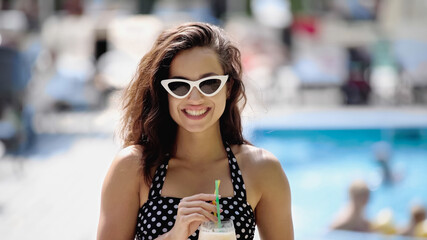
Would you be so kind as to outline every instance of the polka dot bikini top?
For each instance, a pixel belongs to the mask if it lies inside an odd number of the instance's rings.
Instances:
[[[149,240],[154,239],[163,234],[171,230],[174,225],[177,213],[178,205],[181,199],[173,197],[167,197],[161,196],[161,192],[168,168],[168,159],[167,162],[159,166],[156,171],[150,189],[148,199],[139,210],[137,222],[135,239],[142,240]],[[234,196],[230,197],[222,197],[219,202],[222,210],[221,219],[227,218],[233,220],[237,239],[248,239],[252,240],[254,238],[255,224],[255,217],[252,208],[247,201],[245,186],[240,170],[235,157],[229,146],[225,144],[230,170],[231,177],[234,191]],[[194,240],[198,240],[198,230],[187,239]]]

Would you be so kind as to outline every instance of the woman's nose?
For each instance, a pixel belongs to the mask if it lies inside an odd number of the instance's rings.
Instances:
[[[194,86],[190,93],[188,97],[189,100],[198,100],[202,99],[202,93],[195,87]]]

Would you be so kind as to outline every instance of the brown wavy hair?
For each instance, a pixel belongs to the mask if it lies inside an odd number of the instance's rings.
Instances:
[[[243,138],[240,111],[246,103],[246,97],[242,77],[241,53],[236,46],[232,43],[223,30],[219,27],[205,23],[192,22],[180,25],[162,32],[155,42],[151,50],[141,59],[134,77],[124,92],[122,105],[123,111],[121,122],[120,133],[124,147],[137,144],[143,146],[142,164],[144,168],[144,177],[147,182],[151,181],[151,169],[164,162],[173,148],[177,131],[177,125],[172,119],[169,113],[167,93],[161,86],[160,81],[169,77],[170,64],[178,52],[195,47],[208,47],[216,52],[225,74],[229,74],[228,87],[229,94],[224,112],[220,118],[220,128],[222,140],[230,144],[242,144],[248,142]]]

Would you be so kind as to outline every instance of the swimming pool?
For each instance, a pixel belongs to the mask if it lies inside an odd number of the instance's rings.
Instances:
[[[392,210],[394,222],[398,227],[406,224],[409,219],[409,208],[412,203],[419,202],[427,206],[427,128],[359,128],[307,129],[256,127],[251,131],[250,141],[254,144],[270,151],[276,155],[281,162],[290,182],[292,194],[292,206],[296,239],[315,239],[311,236],[319,236],[328,230],[328,226],[347,201],[347,190],[351,181],[358,178],[364,179],[369,185],[372,191],[366,214],[370,219],[374,219],[380,210],[388,208]],[[394,183],[387,185],[383,183],[381,170],[374,157],[373,150],[374,143],[385,142],[391,146],[390,166],[397,179]]]

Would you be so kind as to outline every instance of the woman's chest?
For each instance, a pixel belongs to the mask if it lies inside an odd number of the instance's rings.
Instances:
[[[169,231],[175,224],[180,198],[174,198],[166,197],[158,196],[160,197],[151,198],[139,209],[136,231],[137,239],[153,239],[158,236]],[[253,239],[255,228],[255,217],[250,205],[241,198],[236,196],[234,197],[222,198],[219,202],[222,210],[221,217],[222,220],[226,219],[230,219],[233,221],[237,239]],[[196,231],[189,239],[197,239],[198,231]]]
[[[229,164],[227,160],[220,161],[214,164],[195,166],[190,166],[174,162],[173,158],[169,163],[167,174],[162,187],[162,196],[172,196],[181,198],[201,193],[214,193],[215,189],[215,181],[220,179],[219,194],[223,197],[230,197],[234,195],[234,187]]]

